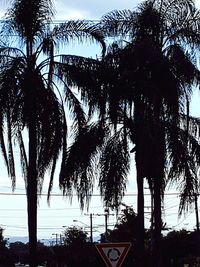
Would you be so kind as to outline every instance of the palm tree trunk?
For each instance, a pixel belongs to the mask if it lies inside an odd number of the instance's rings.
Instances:
[[[137,266],[139,267],[143,267],[144,265],[144,190],[143,185],[144,181],[143,158],[143,148],[144,138],[143,140],[144,131],[143,122],[141,122],[141,118],[143,118],[143,106],[140,97],[135,99],[134,106],[135,104],[134,116],[136,128],[135,135],[136,152],[135,153],[136,170],[137,176],[137,188],[138,192],[137,201]]]
[[[137,187],[138,191],[137,204],[137,234],[137,266],[139,267],[143,267],[144,265],[144,261],[143,263],[144,257],[144,197],[143,178],[140,174],[140,172],[137,168]]]
[[[29,243],[29,255],[30,267],[36,267],[37,265],[37,169],[36,165],[37,155],[37,145],[36,124],[35,99],[34,95],[34,90],[30,90],[30,94],[31,98],[30,102],[29,123],[29,161],[27,179],[27,201],[28,221]]]
[[[161,245],[162,237],[161,231],[162,229],[162,219],[161,202],[162,204],[161,198],[162,192],[161,194],[162,187],[160,179],[157,177],[154,182],[154,219],[155,225],[154,232],[153,249],[152,254],[153,252],[153,258],[154,266],[157,267],[162,267],[162,243]]]
[[[162,200],[163,190],[165,162],[165,132],[163,127],[161,127],[160,119],[159,115],[162,110],[162,105],[158,97],[155,102],[155,110],[152,135],[153,133],[153,138],[152,142],[154,149],[155,156],[154,161],[154,172],[152,182],[153,180],[153,185],[154,193],[153,197],[154,205],[154,223],[155,223],[153,243],[153,249],[152,253],[153,255],[154,267],[162,267],[162,232],[161,234],[162,226],[162,206],[161,208]],[[160,127],[157,126],[160,125]]]
[[[35,188],[36,187],[34,179],[31,179],[31,177],[32,176],[28,177],[27,188],[27,195],[28,215],[28,222],[29,242],[29,261],[30,267],[36,267],[37,265],[36,255],[37,247],[37,194]]]

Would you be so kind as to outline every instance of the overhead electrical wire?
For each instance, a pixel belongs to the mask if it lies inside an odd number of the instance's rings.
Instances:
[[[27,194],[25,193],[12,193],[4,192],[0,192],[0,195],[11,196],[23,196]],[[137,196],[137,193],[128,193],[124,195],[124,197],[129,196]],[[51,196],[63,196],[61,197],[65,196],[64,197],[66,196],[60,193],[52,193]],[[165,193],[165,195],[179,195],[179,193],[177,192],[173,192],[169,193]],[[94,197],[98,197],[103,195],[99,194],[98,194],[94,193],[96,194],[92,194],[89,196]],[[37,194],[40,196],[47,196],[47,193],[43,193],[41,194]],[[149,193],[145,193],[144,196],[151,196],[151,194]],[[77,194],[73,194],[73,196],[77,196]]]

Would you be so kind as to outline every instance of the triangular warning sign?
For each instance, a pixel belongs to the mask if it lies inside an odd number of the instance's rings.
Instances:
[[[130,248],[131,244],[132,243],[103,243],[95,245],[98,251],[105,263],[107,267],[120,267],[122,264]]]

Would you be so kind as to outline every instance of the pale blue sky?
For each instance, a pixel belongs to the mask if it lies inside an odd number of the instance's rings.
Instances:
[[[96,196],[92,198],[92,200],[89,211],[85,211],[81,214],[75,197],[71,206],[69,201],[63,198],[61,195],[56,184],[53,191],[60,194],[60,196],[52,196],[51,201],[51,207],[49,208],[46,202],[46,196],[41,196],[38,214],[38,237],[42,239],[51,237],[53,233],[61,234],[63,227],[61,226],[69,226],[73,224],[74,219],[89,225],[89,216],[83,215],[86,213],[103,214],[103,207],[100,198]],[[10,185],[5,169],[1,164],[0,183],[0,226],[4,227],[6,236],[14,235],[15,236],[27,236],[26,200],[23,181],[20,177],[20,171],[17,179],[16,192],[20,195],[2,195],[2,193],[12,194]],[[57,12],[56,19],[76,19],[80,18],[89,19],[99,19],[104,14],[109,11],[117,9],[131,9],[137,5],[140,1],[128,0],[103,0],[99,1],[91,0],[56,0],[55,5]],[[191,229],[195,226],[195,220],[194,213],[188,214],[185,219],[183,216],[179,221],[177,220],[178,200],[177,195],[166,195],[166,199],[165,204],[166,214],[165,218],[169,227],[177,225],[177,227],[187,227]],[[126,192],[134,195],[125,196],[124,202],[129,205],[136,207],[136,189],[134,181],[135,177],[133,170],[130,176],[130,181]],[[193,115],[200,116],[200,112],[198,95],[198,91],[194,98],[192,110]],[[150,200],[148,195],[145,200],[146,212],[146,223],[149,224],[150,208]],[[93,224],[104,225],[104,216],[94,216]],[[4,13],[9,1],[0,0],[0,16]],[[73,45],[68,48],[67,53],[75,52],[77,48]],[[111,224],[116,222],[115,216],[110,216],[110,222]],[[84,51],[90,51],[94,54],[94,49],[88,49],[88,46]],[[44,192],[46,192],[48,180],[44,185]],[[99,227],[98,230],[103,231],[104,227]],[[83,224],[77,222],[76,224],[83,226]],[[200,4],[200,0],[197,0],[198,4]],[[16,157],[18,156],[18,152],[16,151]],[[150,193],[146,189],[147,194]]]

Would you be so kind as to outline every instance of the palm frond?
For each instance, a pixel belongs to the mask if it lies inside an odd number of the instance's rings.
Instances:
[[[52,32],[53,37],[56,42],[59,41],[59,43],[68,43],[68,42],[76,40],[82,43],[85,41],[96,42],[100,44],[102,48],[102,55],[104,55],[106,48],[104,37],[100,28],[95,24],[90,21],[82,20],[70,20],[58,26],[55,26]]]
[[[121,130],[110,137],[106,143],[101,154],[100,161],[99,166],[100,164],[100,172],[99,185],[102,198],[106,206],[110,206],[115,207],[117,210],[119,206],[124,195],[126,187],[127,181],[127,175],[130,167],[129,163],[130,163],[128,143],[127,142],[126,137]]]
[[[179,215],[181,215],[183,211],[188,211],[188,210],[194,202],[194,196],[198,191],[198,187],[200,159],[200,146],[198,141],[191,131],[190,132],[191,126],[188,134],[187,131],[177,128],[174,132],[174,127],[171,133],[170,143],[168,143],[168,149],[170,162],[169,175],[168,173],[171,183],[178,182],[178,188],[180,192],[180,196]]]
[[[8,110],[7,117],[7,134],[8,150],[8,155],[9,171],[9,175],[11,178],[13,191],[15,189],[16,177],[15,173],[15,169],[14,156],[13,151],[12,136],[12,132],[11,119],[9,111]]]
[[[6,147],[4,137],[3,127],[3,123],[1,119],[0,134],[0,146],[4,161],[5,161],[6,167],[9,175],[9,163]]]
[[[0,46],[0,57],[1,63],[2,63],[6,62],[11,59],[15,59],[17,57],[25,58],[24,57],[25,55],[22,50],[14,47],[2,46]]]
[[[13,2],[11,9],[10,7],[7,12],[5,18],[5,22],[3,28],[3,32],[9,32],[7,33],[16,32],[20,35],[20,37],[34,41],[37,36],[41,36],[47,27],[47,24],[50,23],[54,14],[52,1],[50,0],[47,1],[43,0],[30,1],[22,0],[17,0]]]
[[[177,78],[182,81],[184,86],[188,86],[189,84],[190,88],[191,88],[191,84],[197,85],[199,84],[200,76],[200,72],[197,67],[195,62],[193,62],[193,58],[191,58],[190,54],[186,52],[186,54],[183,50],[179,45],[173,45],[168,48],[168,55],[169,61],[172,67],[172,70]]]
[[[46,89],[38,92],[40,97],[37,101],[38,105],[38,136],[38,166],[39,176],[43,179],[45,171],[49,168],[52,161],[56,156],[56,160],[57,159],[61,148],[63,143],[63,110],[54,93],[50,90]]]
[[[99,110],[102,118],[105,115],[106,101],[107,94],[102,85],[107,83],[108,70],[106,67],[107,60],[105,64],[98,60],[91,59],[89,58],[85,58],[77,56],[63,55],[61,58],[61,62],[55,62],[54,67],[56,73],[60,79],[64,80],[67,86],[65,87],[73,87],[77,88],[80,95],[80,99],[89,109],[89,115],[93,114],[94,111]]]
[[[24,142],[22,135],[22,133],[20,129],[19,130],[17,135],[18,145],[19,143],[20,155],[20,161],[22,169],[22,173],[24,177],[25,185],[26,188],[27,186],[27,178],[28,162],[27,155]]]
[[[75,134],[76,134],[82,131],[82,129],[84,126],[86,122],[85,113],[82,106],[80,101],[79,101],[77,97],[72,91],[69,87],[65,87],[65,91],[66,99],[70,111],[72,116],[73,116],[73,120],[72,129],[74,129]]]
[[[103,144],[105,139],[109,133],[108,129],[100,123],[95,123],[84,127],[71,146],[68,151],[67,157],[60,176],[60,185],[65,195],[72,196],[73,190],[74,188],[77,192],[81,207],[82,209],[85,205],[88,205],[92,192],[95,178],[97,174],[97,167],[95,163],[95,159]]]
[[[196,48],[200,47],[199,46],[199,26],[200,28],[199,22],[200,14],[199,10],[195,7],[195,2],[192,0],[182,0],[174,1],[170,0],[172,1],[162,1],[163,3],[161,9],[159,6],[156,8],[160,10],[161,15],[166,22],[166,29],[169,39],[172,43],[177,39],[180,43],[183,42],[188,43],[191,47]]]
[[[198,193],[198,189],[197,189],[199,185],[198,182],[199,177],[197,177],[197,174],[192,173],[190,169],[186,165],[184,176],[184,181],[180,184],[179,188],[181,193],[180,194],[179,214],[180,217],[183,213],[183,212],[186,213],[194,206],[195,198],[195,194]],[[189,167],[191,167],[190,165]]]
[[[63,177],[65,169],[65,162],[67,158],[67,123],[65,114],[64,110],[64,106],[62,102],[63,116],[63,120],[62,131],[63,135],[62,146],[62,155],[60,171],[59,177]],[[53,186],[54,175],[56,166],[57,156],[56,154],[52,161],[52,165],[50,177],[48,191],[47,200],[50,205],[50,199],[51,193]]]
[[[135,30],[136,29],[134,29],[137,23],[137,13],[130,10],[115,10],[111,12],[110,12],[103,16],[100,23],[100,28],[101,26],[102,30],[106,36],[108,35],[112,35],[118,37],[120,33],[121,35],[121,36],[126,38],[127,39],[129,39],[129,35],[128,38],[127,36],[129,33],[132,37]]]
[[[51,192],[53,188],[53,184],[55,171],[56,167],[57,159],[57,155],[55,155],[55,156],[52,161],[53,161],[52,164],[52,166],[49,180],[49,184],[47,196],[47,201],[50,206],[50,200]],[[42,184],[40,187],[40,193],[42,190]]]
[[[67,85],[71,87],[74,86],[78,88],[81,94],[81,100],[90,102],[94,98],[93,94],[94,95],[98,93],[100,88],[99,79],[100,79],[99,74],[100,76],[99,72],[101,67],[101,62],[98,60],[91,59],[78,56],[64,55],[63,54],[60,58],[60,62],[56,62],[54,63],[55,71],[59,78],[66,81]]]

